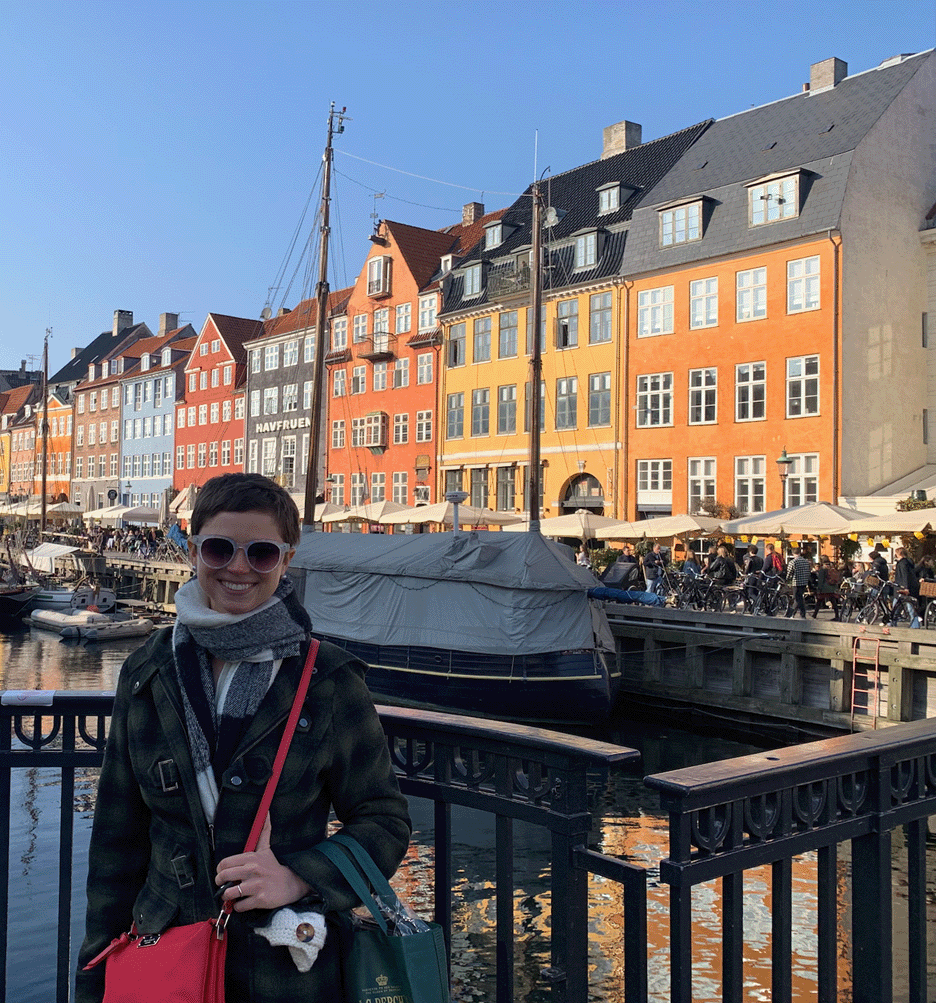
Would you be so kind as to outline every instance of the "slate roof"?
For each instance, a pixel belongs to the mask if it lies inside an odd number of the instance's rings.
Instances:
[[[49,377],[49,384],[77,383],[86,377],[90,364],[99,362],[109,357],[122,346],[131,344],[140,337],[152,337],[151,333],[144,321],[122,329],[115,337],[112,329],[103,332],[98,336],[55,374]]]
[[[566,212],[565,216],[545,232],[548,263],[543,289],[558,289],[617,274],[626,240],[626,229],[635,208],[648,190],[654,187],[688,149],[694,145],[712,122],[708,120],[664,137],[644,143],[616,155],[575,168],[550,178],[542,185],[548,205]],[[461,261],[462,266],[482,261],[496,268],[531,244],[532,201],[530,187],[502,215],[506,238],[499,247],[489,250],[479,244]],[[572,271],[574,236],[578,231],[597,229],[607,232],[597,264],[593,269]],[[480,296],[462,300],[463,275],[457,268],[446,283],[444,314],[488,302],[486,281]],[[597,188],[614,181],[622,184],[621,201],[617,210],[599,215]]]
[[[931,54],[923,53],[844,78],[834,87],[798,94],[717,120],[667,174],[642,199],[634,215],[621,272],[633,274],[733,252],[743,251],[837,228],[853,154],[864,137]],[[795,218],[749,227],[747,182],[801,167],[808,172],[801,177],[800,214]],[[660,248],[658,207],[696,196],[707,196],[702,240]]]

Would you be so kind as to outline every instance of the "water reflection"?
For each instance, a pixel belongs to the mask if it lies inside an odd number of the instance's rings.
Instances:
[[[659,862],[668,852],[667,820],[655,794],[642,785],[641,776],[756,751],[754,746],[619,720],[591,736],[638,748],[644,757],[638,775],[594,775],[590,798],[598,817],[589,843],[593,848],[648,868],[649,999],[663,1003],[669,998],[669,889],[659,881]],[[55,916],[59,819],[56,772],[32,768],[16,771],[12,781],[11,879],[9,977],[19,1003],[42,1003],[54,997],[54,947],[48,936],[50,918]],[[496,925],[494,820],[479,812],[455,808],[453,858],[456,882],[453,939],[453,1000],[493,1000]],[[0,687],[7,689],[113,690],[123,659],[143,642],[136,638],[85,647],[39,631],[0,636]],[[537,827],[514,823],[515,855],[514,923],[516,999],[528,1003],[546,1003],[552,998],[539,973],[550,964],[549,836]],[[617,883],[591,876],[589,932],[592,1003],[623,1003],[623,891]],[[745,875],[744,999],[754,1001],[771,999],[771,873],[767,866]],[[793,862],[793,999],[814,999],[816,992],[816,859],[810,853]],[[694,1001],[721,1000],[721,888],[713,883],[700,886],[693,892]],[[413,801],[414,840],[393,885],[423,917],[432,915],[433,815],[431,804]],[[93,806],[93,774],[77,776],[72,941],[76,950],[83,933],[84,875]],[[851,864],[845,847],[838,852],[839,976],[842,998],[850,998],[850,904],[846,879]],[[895,970],[900,973],[900,952],[906,952],[906,905],[904,889],[898,887],[895,908]],[[936,897],[932,883],[928,886],[929,936],[936,939]],[[906,857],[902,839],[896,834],[894,858]],[[895,864],[896,872],[905,875],[905,864]]]

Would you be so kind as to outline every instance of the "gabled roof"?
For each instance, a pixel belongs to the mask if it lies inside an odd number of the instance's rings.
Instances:
[[[115,337],[113,330],[104,331],[56,373],[49,378],[49,383],[76,383],[86,377],[90,365],[108,359],[117,350],[141,337],[148,337],[152,335],[146,324],[142,322],[122,329]]]
[[[624,229],[644,193],[656,185],[711,124],[709,120],[603,159],[566,171],[549,179],[541,185],[550,205],[565,214],[555,224],[545,230],[545,242],[552,267],[545,272],[544,288],[560,289],[617,273],[625,240]],[[506,236],[499,247],[488,250],[478,243],[461,264],[490,261],[496,267],[501,259],[506,260],[531,245],[532,204],[530,187],[501,217]],[[595,269],[572,272],[571,262],[576,233],[595,230],[606,230],[607,237]],[[462,304],[462,275],[456,270],[452,275],[445,296],[444,313],[487,302],[487,290]],[[598,188],[615,182],[621,185],[619,207],[614,211],[598,214]]]
[[[308,298],[301,301],[287,313],[280,316],[272,317],[263,322],[261,331],[250,340],[256,340],[285,335],[296,331],[300,331],[317,325],[317,298]],[[326,312],[329,317],[342,313],[352,291],[351,288],[329,291],[326,303]]]
[[[439,267],[440,258],[451,251],[457,239],[449,233],[425,229],[393,221],[385,220],[384,224],[406,264],[418,288],[423,289],[429,282]]]
[[[248,319],[210,312],[206,324],[211,320],[237,363],[243,362],[247,358],[243,343],[259,336],[263,328],[263,321],[256,319]]]
[[[132,358],[136,361],[120,375],[122,379],[132,375],[138,377],[141,371],[140,362],[144,354],[157,354],[167,347],[179,349],[184,341],[190,344],[189,352],[196,342],[195,336],[183,339],[179,336],[189,329],[194,334],[194,330],[189,324],[183,327],[175,329],[156,336],[138,339],[132,346]],[[152,372],[159,368],[165,368],[160,365],[151,367],[147,372]]]
[[[14,388],[7,392],[5,401],[3,407],[3,413],[12,415],[17,413],[23,406],[39,396],[39,388],[37,384],[27,384],[23,386]]]

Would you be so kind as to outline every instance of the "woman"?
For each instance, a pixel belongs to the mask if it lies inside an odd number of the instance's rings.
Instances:
[[[716,555],[706,571],[706,575],[712,579],[715,583],[724,586],[732,585],[737,577],[737,566],[734,561],[729,555],[727,548],[723,545],[718,545]]]
[[[366,665],[334,646],[322,643],[298,727],[256,853],[243,852],[305,660],[312,625],[284,575],[299,539],[299,513],[288,493],[268,479],[254,474],[229,474],[211,479],[197,496],[188,548],[198,576],[176,592],[177,624],[155,634],[127,660],[121,672],[98,791],[89,857],[86,937],[80,953],[76,1001],[99,1003],[103,995],[104,965],[85,973],[79,969],[133,922],[144,934],[217,916],[221,898],[232,902],[225,984],[227,999],[269,1003],[332,1001],[338,980],[337,935],[327,936],[323,913],[352,907],[358,901],[330,862],[312,847],[324,839],[330,809],[389,877],[408,846],[410,826],[407,808],[392,771],[386,741],[364,681]]]
[[[839,598],[842,577],[840,570],[832,564],[830,558],[826,555],[821,555],[817,572],[817,580],[816,599],[813,617],[815,619],[828,601],[833,611],[833,621],[841,620]]]

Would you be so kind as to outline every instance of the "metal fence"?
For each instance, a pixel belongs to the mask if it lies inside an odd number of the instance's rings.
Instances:
[[[660,862],[660,878],[670,886],[670,997],[676,1003],[693,1000],[693,889],[706,881],[715,887],[722,926],[721,987],[715,998],[740,1002],[746,994],[744,874],[767,864],[771,870],[770,947],[773,1003],[792,1001],[793,911],[791,874],[795,858],[815,853],[817,1001],[833,1003],[846,981],[856,1003],[926,1002],[928,977],[926,862],[928,817],[936,812],[936,719],[650,776],[646,785],[659,792],[670,819],[669,857]],[[402,790],[410,797],[427,799],[434,805],[434,906],[450,945],[453,908],[452,806],[462,806],[491,814],[495,818],[496,1003],[513,1003],[514,992],[514,822],[529,823],[549,831],[551,847],[550,965],[541,973],[551,999],[560,1003],[586,1003],[588,996],[589,872],[622,884],[624,974],[623,999],[640,1003],[648,998],[647,869],[590,850],[589,772],[636,764],[633,750],[514,725],[381,706],[381,716]],[[12,769],[42,767],[61,772],[58,893],[57,1001],[70,999],[70,942],[75,772],[100,765],[113,694],[36,692],[27,697],[41,707],[5,694],[0,717],[0,913],[8,916]],[[906,897],[907,963],[894,994],[893,893],[899,883]],[[0,999],[17,1000],[17,987],[7,983],[7,923],[0,923]],[[850,956],[845,958],[837,897],[844,881],[850,890]],[[894,853],[893,833],[905,831],[905,853]]]

